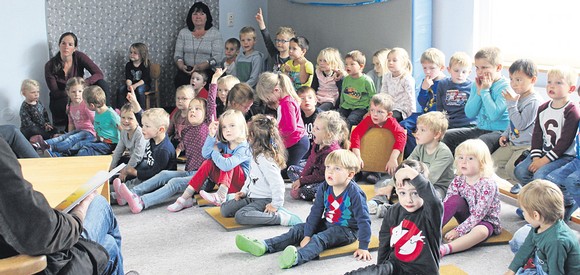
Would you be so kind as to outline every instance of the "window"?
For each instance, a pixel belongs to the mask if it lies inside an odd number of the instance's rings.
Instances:
[[[502,51],[504,56],[504,62],[509,63],[521,58],[529,58],[535,61],[539,66],[568,65],[580,69],[580,31],[578,31],[578,13],[580,13],[580,1],[574,0],[479,0],[479,13],[476,9],[475,14],[481,18],[475,18],[475,31],[479,30],[480,35],[475,37],[474,44],[475,48],[492,45],[499,47]],[[478,4],[474,7],[478,10]]]

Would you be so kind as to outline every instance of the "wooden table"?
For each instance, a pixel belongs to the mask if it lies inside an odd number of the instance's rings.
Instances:
[[[24,178],[33,184],[34,189],[42,193],[52,207],[56,206],[80,186],[93,176],[100,170],[108,171],[112,158],[109,154],[105,156],[69,157],[51,158],[18,159],[21,165]],[[99,191],[109,202],[109,184],[103,184]]]

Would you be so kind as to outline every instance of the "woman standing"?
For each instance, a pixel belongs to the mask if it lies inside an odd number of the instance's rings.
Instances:
[[[66,126],[68,123],[68,118],[66,112],[66,106],[68,102],[68,96],[65,90],[66,82],[73,77],[84,77],[84,69],[90,72],[91,76],[85,79],[86,85],[98,85],[104,90],[107,96],[107,104],[110,105],[110,95],[108,85],[104,79],[104,76],[101,70],[86,54],[77,50],[78,40],[75,34],[71,32],[66,32],[59,37],[59,52],[45,64],[45,77],[47,85],[50,91],[50,102],[49,107],[51,111],[53,119],[53,124],[57,126]]]
[[[209,80],[213,74],[211,70],[211,63],[215,64],[215,61],[222,61],[224,46],[222,37],[218,30],[212,24],[213,19],[207,5],[201,2],[196,2],[190,9],[186,19],[187,27],[180,30],[177,38],[174,55],[174,59],[178,70],[175,79],[175,88],[190,83],[191,73],[195,70],[205,70],[208,75]]]

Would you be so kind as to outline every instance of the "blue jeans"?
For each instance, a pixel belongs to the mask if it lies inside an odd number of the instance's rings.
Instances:
[[[320,221],[319,225],[308,244],[298,250],[297,265],[299,265],[314,259],[319,256],[320,253],[326,249],[347,245],[356,241],[356,234],[357,232],[348,227],[331,224],[325,221]],[[270,239],[265,240],[268,252],[272,253],[284,250],[287,246],[292,245],[298,246],[304,237],[304,228],[305,224],[301,223],[294,226],[286,233]]]
[[[546,179],[558,185],[561,189],[564,195],[564,201],[565,205],[572,205],[574,201],[580,205],[580,159],[576,158],[564,166],[549,173],[546,177]]]
[[[310,144],[309,139],[307,135],[304,135],[297,143],[287,149],[288,157],[286,162],[287,166],[294,165],[298,165],[302,159],[303,157],[310,148]],[[284,178],[287,178],[287,170],[285,169],[281,171]]]
[[[99,195],[97,195],[91,203],[87,211],[83,224],[83,231],[81,236],[87,239],[97,242],[106,249],[109,255],[109,262],[105,274],[124,274],[123,265],[123,260],[121,252],[121,235],[118,224],[111,207],[105,198]]]
[[[57,152],[61,153],[69,151],[69,150],[76,151],[80,150],[84,145],[90,142],[94,142],[96,138],[93,134],[85,130],[76,130],[67,133],[52,139],[46,140],[47,144],[51,145],[51,150]]]
[[[107,155],[112,154],[113,151],[116,146],[116,144],[109,144],[102,142],[95,141],[93,142],[88,142],[83,145],[80,149],[77,154],[77,156],[86,156]]]
[[[0,125],[0,138],[3,138],[8,144],[12,150],[15,154],[17,158],[38,158],[38,155],[32,146],[16,126],[12,125]]]
[[[538,169],[534,174],[527,169],[532,162],[531,156],[527,156],[524,160],[517,165],[514,172],[516,178],[521,185],[525,185],[533,180],[538,179],[545,179],[548,174],[562,166],[573,160],[573,157],[569,156],[563,156],[558,159],[547,164]]]
[[[128,102],[126,98],[128,93],[127,86],[125,83],[118,88],[116,100],[116,104],[115,106],[120,109],[124,104]],[[138,101],[142,108],[145,108],[145,92],[149,90],[148,86],[144,84],[140,86],[135,90],[135,94]]]
[[[265,213],[266,206],[271,202],[271,198],[246,198],[248,197],[238,200],[232,199],[222,204],[220,208],[221,215],[224,217],[235,217],[236,223],[244,225],[280,225],[280,218],[278,215],[271,213]]]
[[[183,171],[163,170],[158,174],[134,187],[131,191],[140,196],[145,208],[147,208],[164,202],[175,194],[184,192],[187,187],[190,180],[197,171]]]

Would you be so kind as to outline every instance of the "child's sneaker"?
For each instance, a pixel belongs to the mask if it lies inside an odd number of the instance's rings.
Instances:
[[[191,197],[186,199],[179,197],[175,202],[167,207],[167,210],[171,212],[178,212],[186,208],[188,208],[192,207],[195,203],[195,201]]]
[[[225,202],[225,198],[221,198],[217,193],[207,193],[206,191],[202,190],[199,193],[201,197],[208,201],[216,206],[221,206],[221,204]]]
[[[290,194],[290,196],[294,199],[300,199],[300,189],[291,189]]]
[[[377,214],[378,204],[376,201],[372,200],[371,200],[367,202],[367,204],[368,210],[370,215],[375,215]]]
[[[282,207],[280,207],[277,212],[280,218],[280,224],[286,226],[295,226],[293,225],[299,224],[303,222],[300,218],[300,217],[292,213],[286,209]]]
[[[46,143],[46,142],[41,135],[33,135],[29,140],[32,145],[35,149],[45,150],[50,149],[50,145]]]
[[[123,206],[127,204],[127,201],[124,199],[123,198],[120,193],[121,180],[119,178],[115,178],[113,181],[113,187],[115,194],[114,196],[118,205]]]
[[[242,251],[247,252],[255,256],[260,256],[264,255],[267,249],[263,242],[256,239],[252,239],[247,236],[242,234],[237,234],[236,237],[235,242],[236,240],[236,246]]]
[[[139,196],[130,191],[128,188],[125,184],[121,183],[119,187],[119,192],[118,190],[117,196],[121,196],[129,205],[131,212],[135,214],[140,213],[144,207],[144,206]]]
[[[572,215],[578,208],[578,204],[574,202],[570,205],[566,205],[565,208],[564,217],[564,221],[567,222],[571,220]]]
[[[390,204],[386,203],[378,206],[377,215],[378,213],[378,218],[383,218],[387,215],[388,211],[388,210],[391,206]]]
[[[297,249],[295,246],[289,245],[291,246],[286,247],[278,259],[280,268],[285,269],[291,268],[292,266],[296,265],[297,257]]]

